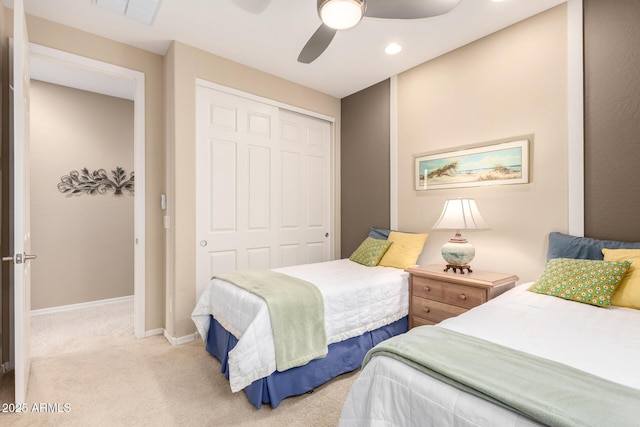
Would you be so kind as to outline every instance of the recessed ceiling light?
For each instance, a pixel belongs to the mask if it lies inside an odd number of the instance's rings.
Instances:
[[[503,0],[492,0],[492,2],[501,2],[505,0]]]
[[[149,25],[151,25],[159,8],[161,0],[94,0],[95,5],[121,15],[123,15],[142,23]]]
[[[390,55],[394,55],[398,53],[402,50],[402,48],[399,44],[395,43],[391,43],[385,47],[385,53],[389,54]]]

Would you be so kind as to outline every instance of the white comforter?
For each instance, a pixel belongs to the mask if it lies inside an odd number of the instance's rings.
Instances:
[[[530,284],[521,285],[497,298],[460,316],[441,322],[439,326],[484,339],[562,363],[627,386],[640,389],[640,370],[638,364],[640,353],[640,310],[616,307],[606,309],[524,291]],[[375,357],[363,370],[354,384],[343,409],[340,426],[523,426],[538,425],[529,419],[431,378],[402,363],[388,357]]]
[[[276,271],[314,283],[323,295],[325,315],[325,326],[328,344],[345,340],[394,322],[408,314],[408,274],[400,269],[388,267],[366,267],[346,259],[334,261],[275,269]],[[268,308],[261,298],[222,280],[213,279],[200,298],[192,314],[192,318],[202,338],[206,339],[211,314],[228,331],[240,340],[229,354],[229,379],[232,392],[239,391],[256,380],[267,376],[276,371],[275,352]]]

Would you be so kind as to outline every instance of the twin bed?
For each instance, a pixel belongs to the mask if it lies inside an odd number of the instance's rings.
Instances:
[[[342,373],[363,367],[345,403],[340,421],[340,426],[446,426],[529,426],[536,425],[613,426],[638,425],[640,418],[640,323],[640,288],[635,284],[617,287],[616,296],[624,295],[627,302],[607,308],[568,300],[563,295],[549,296],[546,288],[538,293],[529,291],[531,284],[524,284],[470,311],[436,325],[415,328],[407,333],[408,275],[401,269],[381,266],[367,267],[346,259],[327,263],[284,268],[277,271],[314,283],[320,290],[325,306],[328,355],[288,370],[278,371],[274,359],[274,347],[267,308],[261,299],[222,280],[214,279],[194,310],[193,319],[206,342],[207,350],[219,359],[234,391],[243,390],[257,409],[264,402],[276,407],[283,398],[306,392]],[[605,261],[616,267],[625,262],[629,278],[638,279],[624,259],[636,256],[640,247],[551,233],[548,258],[572,259],[603,258],[602,247],[624,249],[606,252]]]
[[[640,269],[629,268],[628,260],[640,264],[640,244],[607,241],[550,233],[547,267],[535,283],[522,284],[498,297],[457,317],[448,319],[435,326],[422,326],[382,343],[368,354],[343,408],[339,426],[539,426],[640,426],[640,368]],[[599,302],[608,288],[611,306]],[[610,284],[619,279],[612,290]]]
[[[426,326],[412,329],[399,344],[409,346],[427,357],[427,366],[436,357],[431,375],[420,370],[420,361],[394,357],[392,350],[385,352],[384,343],[370,357],[352,388],[343,409],[340,426],[386,425],[405,426],[531,426],[538,425],[613,426],[638,425],[640,421],[640,327],[640,312],[634,309],[617,307],[606,309],[525,291],[530,284],[524,284],[462,315],[448,319],[435,326]],[[480,339],[460,342],[459,334]],[[442,354],[435,352],[442,345],[454,348],[445,347]],[[446,364],[459,363],[445,372]],[[576,375],[566,375],[569,370]],[[628,415],[631,410],[636,418]]]
[[[328,348],[326,357],[315,359],[301,366],[281,371],[277,370],[273,334],[267,305],[261,298],[224,280],[213,279],[201,297],[192,315],[201,336],[205,338],[206,350],[221,360],[223,373],[229,380],[232,392],[244,390],[252,404],[259,409],[262,403],[269,403],[276,408],[283,398],[304,393],[339,375],[359,368],[367,351],[383,340],[407,331],[408,296],[408,274],[401,269],[381,266],[367,267],[347,259],[333,261],[275,269],[274,271],[305,280],[317,286],[324,300],[325,326]]]
[[[275,409],[284,398],[305,393],[339,375],[359,368],[366,353],[377,344],[408,330],[408,274],[403,269],[415,264],[422,251],[428,235],[372,228],[369,235],[348,259],[281,268],[265,271],[231,273],[213,278],[197,302],[192,318],[210,353],[220,360],[222,371],[229,381],[233,392],[244,390],[250,402],[258,409],[267,402]],[[285,300],[292,300],[285,315],[280,310]],[[265,281],[277,280],[277,285],[266,286]],[[291,296],[300,289],[305,296]],[[319,300],[313,305],[310,300]]]

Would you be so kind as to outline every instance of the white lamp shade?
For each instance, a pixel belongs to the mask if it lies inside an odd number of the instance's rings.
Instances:
[[[485,230],[490,228],[486,221],[482,218],[475,202],[473,199],[466,199],[460,198],[458,199],[451,199],[446,201],[441,216],[432,228],[435,230]]]
[[[331,28],[339,30],[351,28],[357,24],[362,18],[364,14],[364,0],[319,0],[319,15],[324,24]]]

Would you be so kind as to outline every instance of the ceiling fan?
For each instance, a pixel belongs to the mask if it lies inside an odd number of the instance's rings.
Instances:
[[[326,49],[332,41],[338,30],[351,28],[358,24],[363,17],[387,19],[419,19],[431,17],[447,13],[457,6],[460,0],[317,0],[317,10],[322,22],[320,26],[306,43],[298,57],[298,62],[309,64],[319,57]],[[249,12],[259,14],[267,7],[271,0],[232,0],[236,5]]]
[[[298,62],[309,64],[319,57],[330,44],[338,30],[354,27],[364,17],[388,19],[420,19],[445,14],[458,5],[459,0],[317,0],[317,9],[322,22],[320,26],[307,42],[298,56]]]

